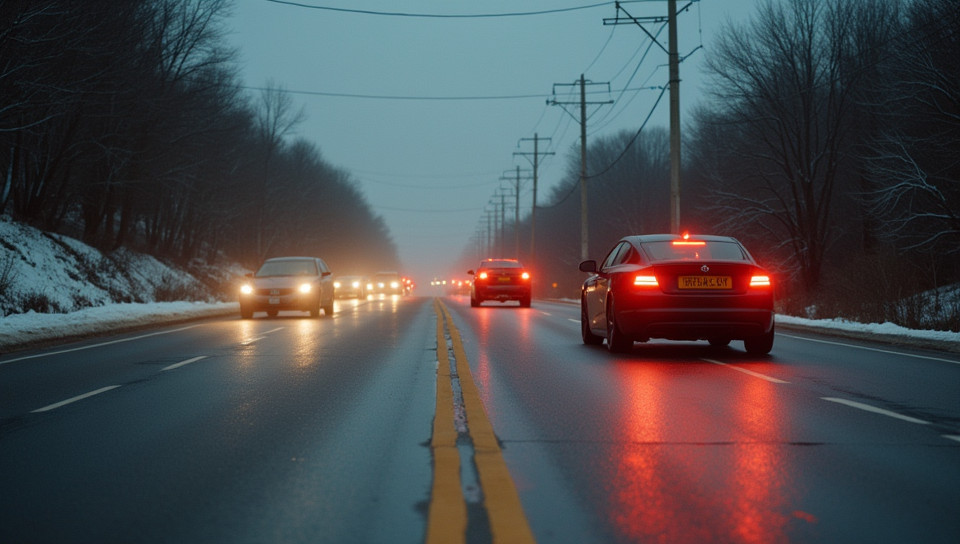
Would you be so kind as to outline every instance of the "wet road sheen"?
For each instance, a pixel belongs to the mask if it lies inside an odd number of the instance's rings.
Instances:
[[[703,343],[656,342],[636,345],[630,353],[617,355],[580,343],[578,305],[534,301],[532,309],[494,303],[471,309],[467,297],[419,297],[338,301],[334,315],[310,320],[295,313],[251,320],[230,317],[0,356],[0,542],[421,542],[452,527],[458,542],[521,541],[531,535],[537,542],[957,542],[960,536],[960,359],[955,355],[840,340],[781,330],[769,357],[747,356],[739,342],[718,350]],[[439,525],[436,512],[463,517],[458,523]]]

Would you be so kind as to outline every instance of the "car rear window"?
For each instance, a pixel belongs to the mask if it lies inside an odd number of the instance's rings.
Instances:
[[[481,264],[481,268],[485,268],[489,269],[494,268],[522,268],[522,266],[519,262],[515,261],[501,261],[496,260],[492,261],[486,261]]]
[[[318,275],[317,271],[316,262],[304,260],[302,261],[269,261],[264,263],[256,275],[257,277],[278,276]]]
[[[645,242],[641,245],[651,261],[694,260],[727,260],[744,261],[748,259],[741,247],[738,243],[723,241],[694,241],[694,244],[703,244],[701,245],[677,244],[675,239],[671,241]]]

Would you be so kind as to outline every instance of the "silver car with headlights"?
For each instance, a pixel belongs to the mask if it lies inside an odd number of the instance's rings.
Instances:
[[[334,294],[335,290],[330,269],[322,259],[313,257],[285,257],[266,260],[255,274],[248,274],[241,287],[239,297],[241,318],[251,319],[255,312],[266,312],[268,316],[276,316],[279,311],[294,311],[309,312],[311,317],[319,317],[321,309],[328,316],[333,316]]]

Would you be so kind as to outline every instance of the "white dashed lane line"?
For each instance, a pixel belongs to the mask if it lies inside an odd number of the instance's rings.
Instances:
[[[203,359],[208,356],[199,356],[193,358],[182,361],[168,366],[162,369],[161,371],[166,371],[175,369],[198,361]]]
[[[75,402],[112,390],[120,387],[120,385],[114,385],[105,387],[80,395],[34,410],[30,413],[36,413],[50,411]]]
[[[723,366],[743,373],[752,376],[777,384],[788,384],[789,382],[768,376],[743,368],[718,361],[705,358],[701,360],[714,364]]]
[[[866,411],[891,417],[916,424],[928,425],[929,422],[887,410],[862,403],[845,399],[833,397],[820,397],[824,400],[841,404],[851,407]]]

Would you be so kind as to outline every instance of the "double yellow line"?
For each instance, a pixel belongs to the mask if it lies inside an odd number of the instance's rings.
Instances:
[[[456,376],[459,380],[469,436],[473,443],[473,452],[493,543],[535,543],[514,484],[501,453],[500,448],[473,381],[461,338],[448,309],[438,298],[434,303],[437,316],[437,347],[438,365],[436,408],[431,446],[434,462],[433,478],[426,539],[427,544],[453,544],[466,542],[467,511],[460,480],[460,452],[457,446],[458,432],[454,424],[454,410],[453,375],[448,354],[445,327],[451,339],[455,358]]]

